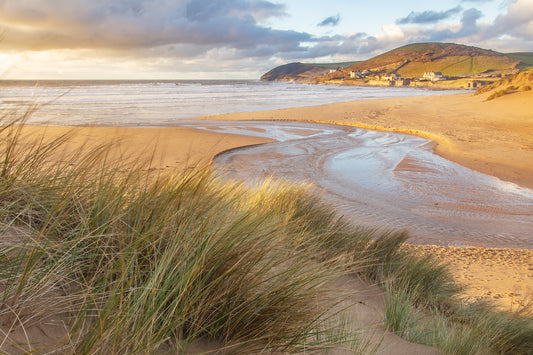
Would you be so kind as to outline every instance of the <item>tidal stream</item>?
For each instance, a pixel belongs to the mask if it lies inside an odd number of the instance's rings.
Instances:
[[[219,155],[215,160],[215,166],[230,177],[252,183],[270,177],[295,182],[308,182],[313,184],[324,200],[333,204],[346,219],[360,225],[396,229],[409,229],[412,242],[445,245],[526,248],[533,249],[533,190],[473,171],[437,156],[432,149],[434,143],[424,138],[402,134],[372,131],[351,127],[300,122],[228,121],[191,121],[182,125],[213,131],[271,138],[278,142],[232,150]]]

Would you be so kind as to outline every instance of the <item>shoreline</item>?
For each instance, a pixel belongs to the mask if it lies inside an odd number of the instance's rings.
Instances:
[[[478,85],[489,85],[501,79],[493,80],[489,80],[474,78],[453,79],[432,81],[413,81],[412,79],[408,79],[410,82],[406,85],[403,84],[403,79],[394,81],[380,80],[372,79],[364,82],[362,79],[347,79],[333,79],[322,81],[311,80],[307,82],[303,80],[302,84],[327,85],[349,86],[366,87],[395,88],[411,88],[437,91],[458,90],[466,90],[474,92],[479,88]],[[484,84],[479,84],[480,82],[484,82]]]

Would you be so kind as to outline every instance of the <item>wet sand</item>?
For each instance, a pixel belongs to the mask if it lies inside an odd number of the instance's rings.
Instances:
[[[485,101],[489,93],[477,96],[472,93],[424,98],[413,98],[349,102],[316,107],[288,109],[239,114],[211,116],[203,119],[258,120],[295,120],[328,122],[371,129],[409,133],[428,138],[436,142],[434,150],[437,154],[470,169],[533,189],[533,111],[531,107],[533,91],[510,94],[491,101]],[[518,250],[518,246],[510,242],[504,252],[499,252],[496,258],[491,250],[503,250],[486,248],[472,242],[469,248],[448,247],[429,245],[421,246],[420,252],[436,255],[445,262],[450,263],[456,279],[466,285],[468,297],[489,299],[506,308],[533,301],[533,250]],[[405,161],[398,168],[413,168],[409,161]]]
[[[218,120],[288,120],[315,121],[350,125],[375,130],[384,130],[412,134],[431,139],[436,142],[435,152],[445,158],[477,171],[509,181],[533,189],[533,111],[530,107],[533,102],[533,91],[515,93],[490,101],[485,101],[490,93],[476,96],[472,93],[452,95],[347,102],[320,106],[234,114],[210,116],[203,119]]]
[[[230,133],[241,132],[271,138],[279,142],[235,150],[219,155],[215,160],[215,167],[228,176],[252,183],[270,176],[290,181],[311,183],[324,200],[331,203],[344,218],[358,225],[364,225],[375,228],[406,229],[410,231],[410,243],[467,246],[533,248],[533,191],[468,169],[435,155],[432,150],[432,142],[424,138],[396,133],[371,131],[349,127],[303,122],[273,122],[241,121],[237,130],[232,122],[219,122],[217,127],[213,128],[213,122],[207,121],[204,129]],[[199,122],[192,122],[197,127]]]

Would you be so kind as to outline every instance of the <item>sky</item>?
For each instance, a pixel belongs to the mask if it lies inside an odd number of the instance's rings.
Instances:
[[[422,42],[449,42],[470,45],[502,52],[533,52],[533,0],[401,0],[196,0],[0,0],[0,79],[258,79],[262,74],[276,66],[292,62],[335,62],[363,60],[406,44]]]

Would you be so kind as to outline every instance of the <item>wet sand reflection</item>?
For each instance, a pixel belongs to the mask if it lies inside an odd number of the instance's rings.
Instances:
[[[215,161],[215,167],[222,169],[232,177],[252,182],[269,176],[298,182],[305,181],[312,182],[320,191],[324,199],[334,204],[345,217],[358,224],[410,230],[414,242],[445,245],[529,248],[533,249],[533,191],[465,168],[435,155],[432,150],[433,143],[423,138],[401,134],[370,131],[349,127],[299,122],[228,122],[194,122],[197,128],[272,138],[279,142],[234,150],[221,154]]]

